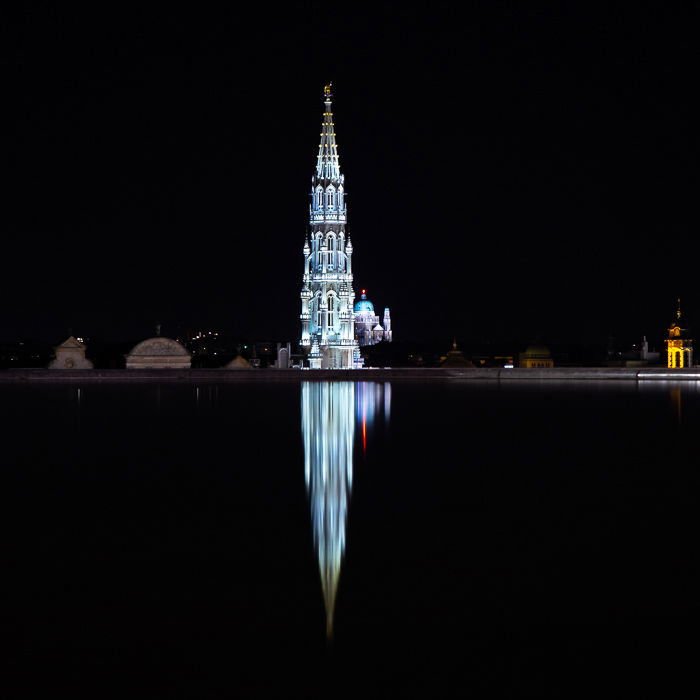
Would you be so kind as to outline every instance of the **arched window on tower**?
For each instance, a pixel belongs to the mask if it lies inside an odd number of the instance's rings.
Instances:
[[[328,252],[328,258],[327,262],[329,271],[334,269],[336,244],[335,234],[331,232],[328,236],[327,242]]]
[[[314,249],[316,253],[314,257],[314,265],[317,272],[321,272],[323,265],[323,257],[324,253],[321,252],[323,235],[320,231],[314,235],[315,242]]]
[[[328,306],[328,329],[334,329],[336,320],[337,306],[337,300],[334,293],[330,293],[327,300]]]
[[[345,270],[345,262],[346,258],[345,253],[345,238],[342,229],[338,236],[337,244],[336,251],[337,249],[336,260],[336,267],[339,272]]]
[[[321,304],[321,298],[320,293],[317,293],[314,299],[314,305],[316,316],[316,324],[317,330],[322,330],[322,321],[323,323]]]

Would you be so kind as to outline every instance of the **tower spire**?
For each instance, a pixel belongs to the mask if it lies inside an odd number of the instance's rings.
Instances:
[[[321,137],[317,159],[316,176],[318,180],[340,181],[340,173],[338,153],[334,128],[332,109],[332,82],[324,86],[324,110]]]

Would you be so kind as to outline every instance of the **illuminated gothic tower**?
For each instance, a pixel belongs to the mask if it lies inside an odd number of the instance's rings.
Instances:
[[[302,324],[301,347],[308,352],[310,368],[352,368],[360,365],[359,350],[355,339],[353,306],[354,298],[352,268],[352,244],[346,233],[347,209],[345,202],[344,177],[340,171],[331,104],[331,85],[324,88],[324,111],[321,136],[315,174],[312,179],[310,214],[310,232],[304,246],[304,272],[301,296],[302,308],[300,317]]]

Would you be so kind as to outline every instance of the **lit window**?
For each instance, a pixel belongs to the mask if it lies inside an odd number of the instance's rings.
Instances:
[[[316,297],[317,319],[317,328],[321,329],[322,325],[322,311],[320,305],[320,297],[318,296]]]
[[[334,295],[328,295],[328,324],[329,328],[334,327],[335,323],[336,300]]]

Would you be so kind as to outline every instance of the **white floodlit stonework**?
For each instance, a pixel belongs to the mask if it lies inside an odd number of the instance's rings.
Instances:
[[[48,369],[93,369],[93,363],[85,357],[86,350],[86,346],[71,335],[67,340],[55,348],[55,359],[48,365]]]
[[[155,337],[143,341],[138,344],[125,356],[127,369],[189,369],[191,365],[191,357],[188,351],[179,343],[175,340],[163,337]]]
[[[310,232],[303,249],[304,271],[301,295],[301,315],[302,331],[300,345],[307,354],[310,369],[350,369],[363,365],[355,337],[353,305],[355,296],[352,284],[352,244],[346,233],[347,209],[345,200],[344,177],[340,172],[329,85],[325,91],[324,114],[316,170],[312,180],[310,214]]]

